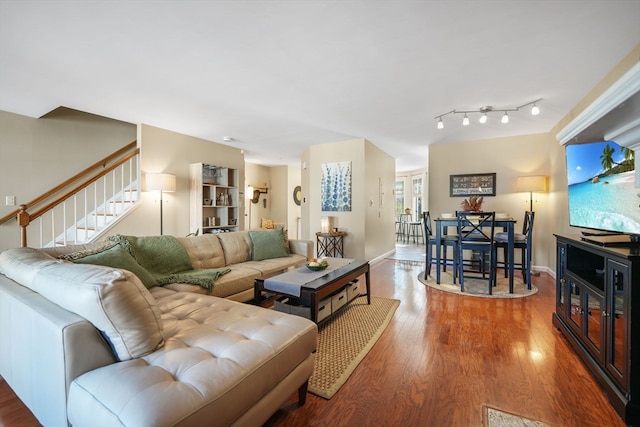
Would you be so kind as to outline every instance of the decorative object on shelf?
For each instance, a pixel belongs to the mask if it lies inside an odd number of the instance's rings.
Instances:
[[[482,212],[482,205],[484,198],[480,196],[473,195],[466,199],[461,202],[461,206],[465,212]]]
[[[530,211],[533,211],[533,205],[532,192],[546,192],[546,176],[521,176],[516,178],[516,188],[518,192],[529,192]]]
[[[470,174],[450,175],[450,197],[465,197],[473,195],[492,196],[496,196],[496,173],[480,173],[478,174]]]
[[[352,186],[351,161],[344,162],[324,163],[321,166],[321,203],[322,211],[351,211],[351,196]]]
[[[160,195],[160,235],[163,235],[163,192],[174,192],[176,189],[176,176],[172,174],[158,173],[148,173],[146,176],[146,187],[147,191],[159,191]]]
[[[203,199],[203,205],[206,206],[211,206],[212,204],[212,200],[207,198]]]
[[[237,225],[237,218],[230,218],[229,221],[229,225],[230,225],[234,226]]]
[[[265,187],[257,187],[249,185],[248,188],[248,197],[251,202],[251,203],[256,204],[259,202],[260,194],[267,194],[268,192],[268,188],[266,182],[264,186]]]
[[[483,124],[487,122],[488,118],[488,114],[495,112],[499,113],[503,113],[501,120],[501,123],[505,124],[509,122],[509,117],[508,112],[516,112],[527,106],[532,105],[531,111],[531,115],[535,116],[539,114],[540,110],[537,103],[543,100],[540,98],[516,107],[497,108],[490,106],[485,106],[478,109],[470,110],[458,110],[454,109],[442,114],[440,114],[434,117],[437,121],[437,129],[444,129],[444,123],[442,119],[448,115],[453,114],[465,114],[461,125],[466,126],[470,124],[468,114],[480,114],[479,123]]]
[[[296,205],[300,206],[301,204],[301,186],[296,186],[293,191],[293,200]]]

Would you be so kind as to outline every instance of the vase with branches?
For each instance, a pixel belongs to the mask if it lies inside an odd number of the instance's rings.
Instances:
[[[482,211],[483,196],[480,196],[473,195],[466,199],[461,202],[461,206],[465,212],[478,212]]]

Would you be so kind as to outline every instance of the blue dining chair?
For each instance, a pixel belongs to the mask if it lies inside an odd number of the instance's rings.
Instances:
[[[532,251],[532,237],[535,212],[526,210],[524,218],[522,233],[514,233],[514,249],[521,249],[521,259],[520,263],[514,262],[514,268],[517,267],[521,268],[523,279],[530,290],[531,288],[531,273]],[[507,247],[508,247],[508,233],[504,232],[495,233],[496,263],[496,267],[504,267],[504,277],[508,277],[508,267],[509,263]],[[501,247],[503,250],[503,261],[497,260],[497,252]]]
[[[495,216],[495,212],[457,212],[457,230],[458,234],[456,260],[456,264],[461,292],[464,292],[464,278],[487,280],[489,293],[491,296],[495,280],[495,250],[494,246]],[[479,258],[477,262],[479,265],[479,270],[470,269],[470,264],[477,261],[475,260],[464,261],[464,251],[472,251],[479,254]]]
[[[429,211],[427,211],[422,213],[422,220],[424,232],[424,237],[426,249],[426,267],[424,275],[424,279],[426,280],[431,270],[431,266],[435,259],[433,250],[438,243],[445,248],[450,246],[452,248],[453,256],[450,260],[447,260],[446,255],[446,250],[442,251],[443,257],[441,262],[446,272],[446,265],[449,261],[454,266],[455,253],[456,249],[457,236],[443,236],[440,242],[437,242],[435,233],[433,233],[432,224]],[[453,282],[455,285],[457,277],[457,270],[453,267]]]

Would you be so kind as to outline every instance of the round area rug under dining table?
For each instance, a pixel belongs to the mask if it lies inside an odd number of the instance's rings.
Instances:
[[[434,289],[461,295],[490,298],[520,298],[533,295],[538,292],[538,288],[532,285],[530,290],[520,277],[514,277],[514,292],[509,294],[509,288],[508,279],[501,274],[498,275],[496,286],[492,289],[492,295],[489,295],[488,280],[481,280],[465,278],[464,282],[465,286],[465,291],[461,293],[460,288],[459,280],[453,285],[453,278],[450,272],[441,272],[441,283],[437,285],[434,273],[428,276],[427,280],[424,279],[424,270],[418,274],[418,280],[425,285]]]

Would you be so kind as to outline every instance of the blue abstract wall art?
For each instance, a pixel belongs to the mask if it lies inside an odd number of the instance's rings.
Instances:
[[[321,199],[322,211],[351,211],[351,190],[352,186],[351,161],[327,163],[321,164]]]

